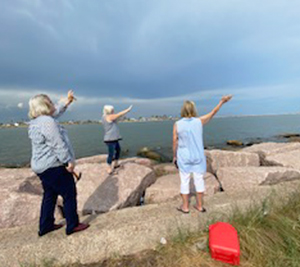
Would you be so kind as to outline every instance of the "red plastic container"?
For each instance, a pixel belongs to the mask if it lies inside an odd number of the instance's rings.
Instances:
[[[236,229],[231,225],[227,223],[221,222],[217,223],[209,226],[209,246],[212,259],[213,258],[220,261],[234,265],[240,265],[240,249],[238,235]]]

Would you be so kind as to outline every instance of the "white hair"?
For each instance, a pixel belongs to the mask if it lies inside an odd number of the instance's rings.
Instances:
[[[52,110],[51,109],[52,103],[50,99],[47,95],[41,94],[40,94],[33,97],[29,100],[29,111],[28,115],[30,119],[33,119],[38,117],[42,115],[51,115]]]
[[[114,109],[115,108],[111,105],[105,105],[103,108],[103,115],[109,115],[113,113]]]

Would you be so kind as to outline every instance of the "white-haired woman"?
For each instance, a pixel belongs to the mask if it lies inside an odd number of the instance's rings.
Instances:
[[[105,105],[103,109],[102,123],[104,130],[104,141],[106,144],[108,148],[108,155],[107,160],[108,168],[107,170],[108,174],[112,174],[114,170],[115,169],[119,167],[118,161],[120,156],[121,148],[119,142],[122,138],[120,134],[119,128],[117,122],[118,119],[126,114],[131,111],[132,107],[132,106],[120,112],[115,114],[114,111],[114,107],[110,105]]]
[[[222,98],[217,106],[209,113],[203,116],[197,118],[197,112],[195,104],[191,101],[185,101],[181,110],[181,119],[174,124],[173,131],[173,162],[178,166],[181,180],[181,186],[180,190],[182,199],[182,205],[176,209],[184,213],[189,213],[189,190],[190,176],[192,173],[196,190],[196,205],[193,207],[200,212],[205,212],[206,210],[203,206],[203,194],[205,190],[204,177],[206,170],[206,160],[204,152],[203,137],[203,125],[207,124],[219,110],[223,104],[229,101],[233,97],[230,95],[222,97]]]
[[[75,167],[75,157],[74,152],[65,129],[60,125],[56,119],[64,113],[67,108],[74,100],[73,91],[69,91],[66,103],[62,105],[55,106],[51,100],[47,95],[41,94],[32,97],[29,102],[29,116],[31,119],[29,126],[29,138],[31,139],[32,147],[31,168],[40,177],[44,191],[41,208],[39,228],[38,236],[42,236],[52,231],[59,229],[63,225],[54,224],[55,220],[54,215],[55,208],[58,195],[62,196],[64,203],[64,212],[67,224],[66,231],[67,235],[86,229],[90,225],[79,223],[77,211],[76,188],[72,173]]]

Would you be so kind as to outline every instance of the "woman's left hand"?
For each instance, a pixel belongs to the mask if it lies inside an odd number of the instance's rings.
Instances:
[[[74,93],[73,90],[69,90],[68,92],[68,96],[67,99],[68,97],[68,102],[71,103],[75,100],[77,99],[74,97]]]
[[[66,168],[68,172],[73,173],[73,172],[75,168],[75,163],[73,162],[68,162],[68,164]]]
[[[233,96],[231,95],[225,95],[227,96],[223,96],[221,100],[222,104],[223,104],[231,100]]]

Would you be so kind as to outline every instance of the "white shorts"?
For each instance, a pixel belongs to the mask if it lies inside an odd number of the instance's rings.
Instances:
[[[189,194],[190,192],[190,183],[191,173],[189,173],[179,172],[181,181],[181,186],[180,193],[183,194]],[[202,173],[195,173],[194,171],[193,176],[195,188],[197,193],[202,193],[205,191],[204,174]]]

